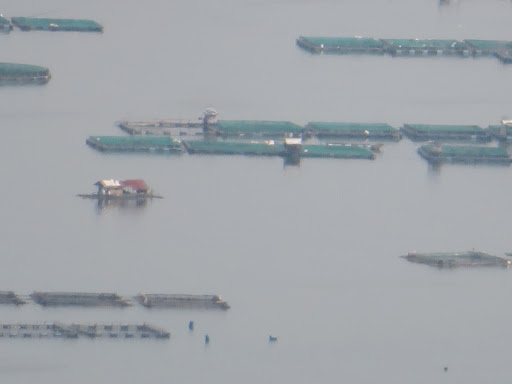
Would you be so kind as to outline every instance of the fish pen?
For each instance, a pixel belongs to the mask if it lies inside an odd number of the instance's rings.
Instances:
[[[11,22],[1,14],[0,15],[0,31],[8,32],[12,30],[13,28],[13,26]]]
[[[0,65],[0,85],[24,85],[31,84],[40,85],[45,84],[52,78],[48,68],[34,65],[1,62]]]
[[[103,27],[98,23],[92,20],[78,19],[66,19],[44,18],[13,17],[12,17],[12,24],[24,31],[31,31],[35,30],[48,31],[66,31],[89,32],[103,32]]]
[[[296,41],[298,46],[312,53],[324,53],[347,54],[359,53],[376,54],[382,54],[384,51],[384,45],[382,41],[374,38],[352,37],[308,37],[300,36]]]
[[[498,51],[506,51],[512,49],[512,41],[488,40],[474,40],[464,40],[465,42],[471,50],[471,53],[475,56],[488,55],[492,55]]]
[[[145,121],[130,122],[128,121],[120,121],[116,123],[117,126],[131,135],[168,135],[201,134],[203,131],[203,123],[197,121],[174,119],[166,119],[168,120]]]
[[[294,123],[287,121],[276,121],[254,120],[220,120],[209,127],[211,131],[220,136],[255,137],[269,137],[273,138],[278,137],[295,137],[300,136],[303,132],[304,128]]]
[[[499,125],[490,125],[487,129],[492,138],[493,138],[499,141],[511,141],[512,139],[512,120],[502,120],[501,124]]]
[[[19,295],[16,294],[12,291],[0,291],[0,304],[2,304],[19,305],[26,304],[26,301],[22,299]]]
[[[511,64],[512,62],[512,48],[505,50],[500,50],[494,51],[493,55],[500,61],[504,64]]]
[[[76,339],[84,336],[89,338],[128,339],[170,339],[171,333],[162,328],[145,323],[141,324],[88,324],[76,323],[66,324],[58,322],[52,323],[45,323],[25,324],[21,323],[13,324],[6,323],[0,324],[0,338],[46,339],[51,338]]]
[[[210,309],[219,309],[226,310],[232,307],[218,295],[199,295],[177,294],[145,294],[141,293],[134,298],[140,304],[148,308],[187,308]]]
[[[423,253],[411,252],[406,255],[401,257],[411,262],[429,265],[440,268],[471,267],[508,267],[512,263],[508,259],[488,254],[483,252],[473,251],[469,251],[467,252],[455,252],[433,253]]]
[[[88,293],[66,292],[33,292],[30,296],[34,302],[42,306],[73,306],[96,307],[96,306],[103,307],[124,307],[132,305],[131,303],[115,293]]]
[[[300,158],[325,158],[348,159],[363,159],[374,160],[376,155],[370,150],[361,146],[346,144],[344,145],[328,144],[326,145],[302,145],[300,149]]]
[[[488,142],[492,139],[488,131],[476,125],[438,125],[416,124],[404,124],[400,131],[411,140],[416,141],[443,140],[470,141]]]
[[[404,56],[451,55],[469,55],[470,51],[467,45],[463,42],[455,40],[439,40],[427,39],[423,40],[417,39],[382,39],[385,46],[385,52],[393,56]]]
[[[418,154],[430,162],[433,163],[454,162],[469,163],[475,164],[480,163],[487,163],[509,165],[511,161],[509,154],[503,148],[497,147],[471,146],[453,146],[434,144],[422,145],[418,150]]]
[[[154,152],[177,153],[181,153],[183,149],[181,142],[170,137],[164,136],[159,137],[149,136],[91,136],[86,141],[87,144],[93,148],[100,151],[127,152]]]
[[[305,127],[305,136],[315,136],[321,138],[350,138],[367,139],[390,140],[400,140],[401,138],[400,132],[396,129],[385,123],[361,123],[339,122],[309,122]]]
[[[273,144],[272,142],[264,143],[236,142],[212,141],[183,141],[183,144],[186,150],[190,154],[222,155],[238,155],[261,156],[283,156],[287,153],[283,144]]]

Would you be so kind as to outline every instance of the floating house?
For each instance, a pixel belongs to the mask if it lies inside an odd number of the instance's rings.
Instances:
[[[13,28],[13,26],[11,22],[1,14],[0,15],[0,31],[8,32],[12,30]]]
[[[206,127],[211,131],[220,136],[226,137],[230,136],[245,137],[268,137],[272,138],[281,137],[296,137],[301,136],[304,128],[291,122],[285,121],[244,120],[219,120],[214,124],[210,124]]]
[[[509,165],[511,161],[509,154],[503,148],[497,147],[471,146],[451,146],[434,143],[421,146],[418,150],[419,154],[428,161],[432,163],[456,162],[469,163],[488,163]]]
[[[134,298],[140,304],[148,308],[189,308],[212,309],[219,309],[226,310],[231,308],[229,304],[225,301],[223,301],[219,295],[200,295],[178,294],[147,294],[141,293]]]
[[[467,252],[457,252],[435,253],[422,253],[412,252],[402,257],[408,261],[432,266],[442,268],[469,267],[507,267],[510,265],[511,261],[507,259],[487,254],[488,253],[473,251],[469,251]]]
[[[361,123],[339,122],[309,122],[305,127],[305,136],[314,136],[322,138],[348,138],[367,139],[390,140],[399,140],[401,137],[400,132],[396,129],[385,123]]]
[[[476,141],[487,142],[491,140],[491,137],[488,131],[476,125],[438,125],[416,124],[403,124],[405,125],[399,130],[405,135],[412,140],[417,141],[444,140],[471,141]]]
[[[382,41],[374,38],[354,37],[308,37],[300,36],[296,41],[298,46],[312,53],[327,53],[346,54],[359,53],[382,54],[384,51],[384,45]]]
[[[181,153],[183,150],[182,144],[177,140],[170,137],[136,136],[91,136],[85,141],[89,146],[100,151],[125,152],[146,152],[177,153]]]
[[[11,291],[0,291],[0,304],[4,304],[21,305],[26,303],[25,299],[24,301],[20,296]]]
[[[150,338],[157,339],[170,339],[170,333],[163,329],[146,323],[140,324],[89,324],[75,323],[67,324],[56,322],[55,323],[15,324],[4,323],[0,325],[0,338],[4,337],[9,338],[38,339],[56,338],[75,339],[84,336],[91,338],[101,338],[146,339]]]
[[[103,32],[103,27],[98,23],[92,20],[70,19],[40,18],[14,17],[11,20],[14,25],[24,31],[40,30],[49,31],[67,31],[90,32]]]
[[[108,179],[103,179],[94,184],[98,189],[97,193],[89,194],[80,194],[79,197],[93,199],[133,199],[162,198],[161,196],[155,195],[143,179],[120,180]]]
[[[43,306],[85,306],[83,307],[100,306],[125,307],[131,305],[131,303],[127,301],[117,294],[115,293],[89,293],[67,292],[33,292],[30,296],[34,302]]]
[[[32,65],[2,62],[0,65],[0,85],[16,85],[37,84],[35,85],[45,84],[50,80],[51,76],[48,68]]]
[[[440,55],[469,55],[470,51],[467,45],[463,42],[455,40],[439,40],[427,39],[423,40],[417,39],[383,39],[385,52],[393,56],[417,56]]]

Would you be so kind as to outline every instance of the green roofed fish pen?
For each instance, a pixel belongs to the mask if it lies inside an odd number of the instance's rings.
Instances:
[[[441,268],[470,267],[508,267],[512,263],[508,259],[488,254],[483,252],[473,251],[469,251],[467,252],[455,252],[433,253],[423,253],[411,252],[401,257],[409,261]]]
[[[488,142],[492,138],[486,130],[476,125],[439,125],[417,124],[405,124],[401,129],[401,132],[412,140],[418,141],[437,140],[451,140],[474,141]]]
[[[467,45],[463,42],[455,40],[436,40],[428,39],[424,40],[414,39],[383,39],[383,44],[384,42],[386,52],[394,56],[434,55],[469,55],[470,51]]]
[[[217,135],[224,136],[249,136],[272,137],[283,137],[300,136],[302,133],[304,128],[298,125],[288,121],[241,120],[218,120],[211,128]]]
[[[490,55],[497,51],[504,51],[512,49],[512,41],[488,40],[465,40],[465,43],[472,49],[472,53],[477,56],[480,55]]]
[[[300,36],[296,41],[298,46],[313,53],[337,53],[341,54],[348,53],[369,53],[378,54],[383,53],[383,42],[377,39],[360,37],[308,37]]]
[[[499,147],[469,146],[452,146],[436,144],[428,144],[422,146],[418,149],[418,153],[427,160],[432,163],[454,162],[475,163],[489,163],[510,165],[511,159],[506,150]]]
[[[13,29],[12,23],[6,18],[1,14],[0,15],[0,31],[7,31],[7,32]]]
[[[91,136],[85,141],[89,146],[100,151],[113,151],[136,152],[155,152],[176,153],[180,153],[183,151],[183,147],[179,141],[167,136]]]
[[[103,27],[98,23],[92,20],[72,19],[39,18],[13,17],[11,20],[14,25],[24,31],[38,30],[51,31],[67,31],[90,32],[103,32]]]
[[[305,131],[308,136],[327,137],[363,138],[375,138],[380,140],[384,139],[391,140],[399,140],[401,136],[398,130],[385,123],[356,123],[334,122],[309,122],[305,127]]]
[[[0,85],[14,85],[37,84],[45,84],[50,80],[51,76],[49,69],[44,67],[33,65],[10,63],[0,63]]]

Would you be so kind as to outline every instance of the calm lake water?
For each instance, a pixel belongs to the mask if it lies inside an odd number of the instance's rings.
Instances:
[[[298,35],[512,40],[511,1],[458,0],[441,7],[436,0],[372,0],[364,1],[254,0],[98,1],[5,1],[0,12],[7,16],[91,18],[105,26],[104,34],[13,31],[3,36],[0,60],[48,66],[54,78],[44,87],[0,87],[2,183],[0,253],[0,289],[26,294],[35,290],[110,291],[129,296],[139,292],[220,293],[233,307],[227,312],[145,310],[140,307],[121,309],[43,309],[34,305],[0,308],[2,322],[149,322],[170,330],[170,341],[75,340],[0,340],[0,382],[5,383],[265,383],[336,383],[510,383],[511,307],[508,301],[512,286],[511,271],[497,269],[444,271],[408,263],[398,257],[410,251],[452,251],[478,249],[501,256],[512,249],[510,241],[511,168],[452,165],[433,170],[415,153],[419,145],[408,140],[386,144],[375,161],[303,160],[300,167],[284,167],[281,159],[120,154],[101,154],[84,145],[88,135],[123,135],[113,122],[120,119],[197,118],[206,107],[215,107],[223,119],[290,120],[300,124],[316,120],[402,123],[493,124],[512,116],[511,69],[493,58],[407,58],[311,55],[294,45]],[[165,198],[133,209],[98,208],[96,202],[78,199],[75,194],[93,191],[93,183],[102,178],[143,178]],[[195,332],[186,329],[189,320],[195,320]],[[279,337],[278,343],[268,344],[269,334]],[[210,335],[210,346],[203,345],[204,334]]]

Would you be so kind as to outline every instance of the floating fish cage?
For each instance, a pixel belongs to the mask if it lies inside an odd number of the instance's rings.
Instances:
[[[286,150],[283,144],[260,143],[240,142],[208,141],[182,141],[186,151],[190,154],[224,155],[239,155],[262,156],[283,156],[286,154]]]
[[[181,153],[183,149],[182,145],[179,141],[167,136],[156,137],[152,136],[91,136],[85,141],[89,146],[100,151],[138,152],[156,152],[177,153]]]
[[[476,125],[437,125],[415,124],[403,124],[405,125],[399,130],[405,135],[412,140],[417,141],[442,140],[454,140],[487,142],[491,140],[491,137],[488,131]]]
[[[189,120],[170,119],[168,120],[146,121],[135,122],[121,121],[116,123],[122,130],[132,135],[175,135],[176,133],[181,134],[184,132],[188,133],[202,133],[203,129],[203,123]]]
[[[432,266],[440,268],[471,267],[508,267],[512,263],[508,259],[488,254],[483,252],[470,251],[468,252],[457,252],[435,253],[422,253],[412,252],[402,257],[408,261]]]
[[[231,308],[229,304],[225,301],[223,301],[219,295],[198,295],[176,294],[141,294],[135,296],[135,300],[140,304],[148,308],[188,308],[211,309],[219,309],[226,310]]]
[[[338,145],[331,144],[327,145],[302,145],[300,149],[300,158],[326,158],[349,159],[364,159],[373,160],[375,157],[371,150],[358,146],[354,146],[349,144],[343,145]]]
[[[382,54],[384,51],[384,45],[382,41],[374,38],[352,37],[308,37],[300,36],[296,41],[298,46],[312,53],[329,53],[344,54],[359,53]]]
[[[455,55],[469,55],[470,50],[465,43],[455,40],[437,40],[427,39],[423,40],[415,39],[382,39],[385,46],[385,52],[393,56],[410,56]]]
[[[54,323],[47,323],[25,324],[21,323],[13,324],[5,323],[0,325],[0,338],[12,338],[35,339],[55,338],[76,339],[83,336],[90,338],[129,339],[169,339],[171,334],[164,329],[146,323],[140,324],[89,324],[75,323],[67,324],[56,322]]]
[[[24,31],[40,30],[49,31],[67,31],[90,32],[103,32],[103,27],[98,23],[92,20],[70,19],[39,18],[14,17],[11,20],[14,25]]]
[[[84,306],[86,307],[99,306],[126,307],[132,305],[131,303],[115,293],[88,293],[66,292],[33,292],[30,296],[34,302],[43,306]]]
[[[276,121],[254,120],[220,120],[215,124],[211,125],[209,128],[219,136],[256,137],[268,137],[272,138],[279,137],[292,137],[300,136],[305,128],[289,121]]]
[[[0,31],[8,32],[12,30],[13,28],[13,26],[11,22],[6,18],[2,15],[0,13]]]
[[[512,139],[512,120],[504,120],[501,125],[490,125],[487,129],[492,138],[493,138],[499,141],[511,141]]]
[[[4,63],[0,63],[0,85],[15,85],[38,84],[45,84],[50,80],[51,76],[49,69],[44,67],[33,65],[10,63]]]
[[[465,40],[465,42],[471,50],[472,54],[476,56],[487,55],[491,55],[495,53],[493,52],[500,51],[506,51],[512,49],[512,41],[488,40],[474,40]]]
[[[468,146],[453,146],[433,144],[428,144],[420,147],[418,150],[419,155],[432,163],[454,162],[471,163],[489,163],[509,165],[512,160],[505,149],[498,147]]]
[[[385,123],[359,123],[337,122],[309,122],[305,127],[305,136],[315,136],[321,138],[350,138],[367,139],[390,140],[400,140],[401,136],[398,130]]]
[[[12,291],[0,291],[0,304],[4,304],[21,305],[26,303],[26,301]]]

